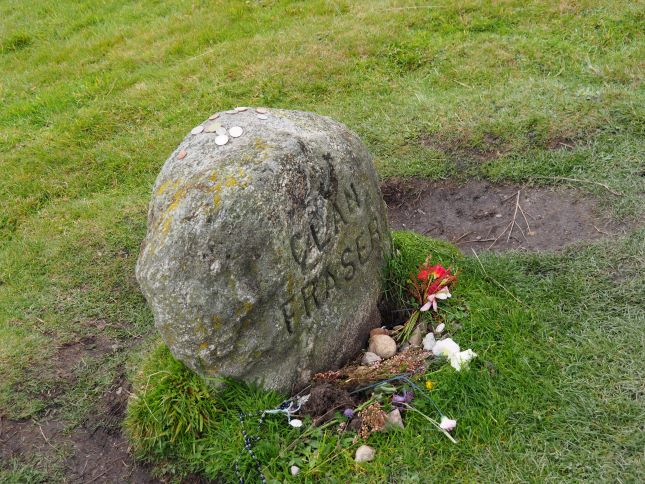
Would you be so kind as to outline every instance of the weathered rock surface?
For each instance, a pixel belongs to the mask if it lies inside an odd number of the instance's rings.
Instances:
[[[358,137],[341,124],[324,117],[298,111],[270,110],[260,118],[252,108],[235,114],[225,113],[188,136],[164,164],[155,185],[149,212],[148,230],[137,265],[137,278],[153,312],[156,326],[175,357],[197,372],[207,376],[228,376],[256,382],[268,388],[289,392],[305,384],[314,372],[338,368],[363,348],[371,329],[381,324],[377,309],[384,257],[391,250],[385,211],[371,157]],[[240,126],[244,134],[218,146],[213,121],[227,129]]]

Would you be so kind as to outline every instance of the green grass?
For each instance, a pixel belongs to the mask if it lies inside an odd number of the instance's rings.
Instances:
[[[132,274],[143,234],[150,189],[162,162],[193,126],[213,112],[242,104],[313,110],[344,122],[367,142],[381,176],[474,177],[558,185],[570,183],[545,177],[569,177],[604,183],[623,194],[615,197],[599,185],[572,181],[573,185],[598,197],[604,210],[627,223],[626,239],[556,254],[482,256],[486,271],[526,303],[518,307],[496,284],[484,279],[475,260],[464,259],[461,289],[472,309],[458,336],[497,367],[496,380],[481,377],[479,368],[445,393],[445,402],[462,421],[459,450],[445,446],[419,422],[405,435],[412,454],[388,453],[399,437],[378,437],[380,461],[357,470],[343,452],[313,472],[372,479],[390,472],[394,480],[434,479],[535,480],[643,478],[636,448],[643,448],[635,416],[642,415],[642,382],[643,262],[644,124],[642,73],[644,4],[625,0],[499,1],[389,1],[128,2],[23,2],[8,0],[0,4],[0,346],[0,415],[16,418],[54,416],[72,428],[87,420],[104,390],[123,372],[134,372],[142,351],[155,337],[151,318]],[[61,346],[97,334],[120,349],[74,363],[72,377],[61,381],[57,368]],[[38,474],[48,467],[39,460],[30,468],[29,462],[0,464],[0,477]],[[431,452],[426,475],[415,465]]]
[[[368,442],[379,450],[376,460],[368,465],[354,464],[352,437],[339,437],[334,428],[293,431],[283,418],[271,417],[256,451],[268,479],[278,482],[288,478],[290,464],[301,466],[301,479],[369,482],[449,479],[468,482],[481,480],[505,482],[559,480],[637,481],[642,475],[642,403],[637,400],[645,373],[641,365],[643,308],[624,311],[599,304],[590,305],[588,300],[630,301],[636,305],[645,291],[645,278],[638,276],[632,283],[613,286],[606,282],[617,275],[614,268],[620,263],[622,276],[636,270],[645,253],[644,232],[621,243],[621,249],[637,256],[630,262],[606,255],[606,247],[587,248],[571,263],[572,251],[561,255],[487,256],[483,258],[486,275],[475,258],[455,257],[445,245],[408,232],[393,234],[398,255],[391,262],[389,285],[401,284],[429,252],[441,263],[454,262],[462,271],[449,308],[467,307],[466,315],[447,327],[462,347],[472,347],[480,354],[467,372],[457,373],[447,365],[430,376],[437,386],[432,395],[446,414],[458,419],[457,445],[452,444],[421,418],[407,413],[405,431],[372,436]],[[174,360],[163,344],[151,353],[138,376],[126,424],[138,455],[180,475],[191,472],[234,481],[233,464],[243,451],[243,440],[236,414],[257,412],[279,404],[280,396],[233,384],[221,390],[209,390],[208,384]],[[420,399],[416,404],[425,413],[436,416],[431,405]],[[246,428],[254,430],[256,420],[252,419]],[[511,291],[521,302],[515,301],[505,290]]]

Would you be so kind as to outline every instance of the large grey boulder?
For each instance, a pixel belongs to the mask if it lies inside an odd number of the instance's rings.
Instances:
[[[165,163],[156,181],[149,211],[148,230],[137,265],[137,278],[154,314],[156,326],[174,356],[196,372],[206,376],[228,376],[258,383],[267,388],[290,392],[304,385],[314,372],[336,369],[364,348],[370,330],[381,323],[377,307],[385,258],[391,247],[385,211],[371,157],[360,139],[343,125],[325,117],[299,111],[248,109],[223,113],[193,130]],[[216,133],[228,129],[229,141]]]

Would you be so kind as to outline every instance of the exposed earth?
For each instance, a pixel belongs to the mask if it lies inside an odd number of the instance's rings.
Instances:
[[[472,180],[462,184],[451,181],[433,181],[411,178],[392,178],[382,183],[381,189],[387,205],[390,228],[412,230],[429,236],[446,240],[456,245],[464,252],[470,254],[472,249],[501,251],[513,249],[528,250],[555,250],[569,246],[578,242],[616,236],[621,232],[620,226],[601,213],[597,202],[573,189],[555,189],[495,183]]]

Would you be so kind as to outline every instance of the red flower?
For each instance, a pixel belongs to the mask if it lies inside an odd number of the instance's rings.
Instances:
[[[447,275],[449,275],[449,271],[444,268],[444,267],[440,265],[436,265],[429,268],[430,273],[432,274],[435,279],[439,279],[444,277]]]
[[[421,281],[427,281],[430,275],[430,271],[426,269],[423,269],[418,273],[417,278]]]

